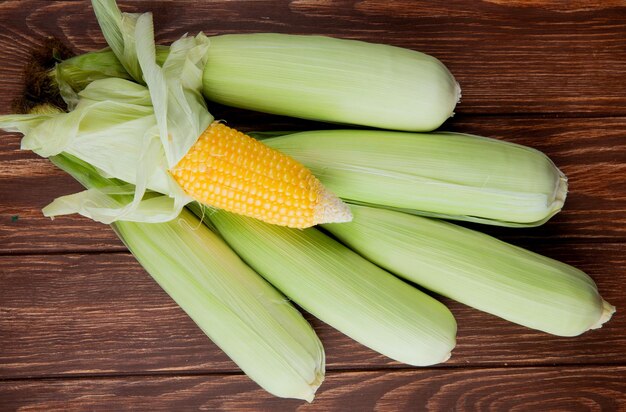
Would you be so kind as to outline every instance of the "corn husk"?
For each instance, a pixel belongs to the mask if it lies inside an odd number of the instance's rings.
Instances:
[[[208,39],[210,44],[204,69],[202,91],[206,98],[228,105],[265,112],[323,121],[409,131],[430,131],[435,129],[451,116],[460,96],[460,87],[448,69],[436,58],[416,51],[380,44],[318,36],[304,36],[269,33],[217,35]],[[104,25],[102,29],[113,49],[89,53],[67,60],[59,65],[54,76],[64,80],[60,85],[67,84],[71,87],[62,91],[65,96],[72,96],[72,90],[79,91],[92,81],[106,77],[118,77],[143,82],[136,61],[117,57],[134,53],[123,48],[123,40],[128,41],[129,36],[117,35],[116,26],[123,25],[122,17],[101,6],[95,8],[101,21],[117,23]],[[158,46],[156,52],[157,63],[162,64],[168,57],[169,47]]]
[[[68,113],[49,113],[0,116],[0,128],[23,133],[22,149],[31,150],[45,158],[65,152],[92,165],[105,176],[122,180],[130,184],[132,195],[125,204],[121,204],[111,197],[119,193],[120,187],[106,187],[88,190],[59,198],[44,209],[44,215],[52,217],[65,214],[77,213],[103,223],[110,223],[120,220],[143,222],[166,222],[178,216],[184,206],[192,201],[168,172],[189,150],[201,134],[213,120],[201,95],[202,75],[208,44],[207,36],[184,37],[173,43],[162,66],[157,63],[151,14],[122,14],[113,0],[94,0],[93,4],[106,38],[117,55],[119,63],[134,81],[118,78],[106,77],[113,72],[103,71],[94,75],[97,80],[82,79],[86,87],[77,93],[61,74],[56,77],[61,93],[72,110]],[[150,191],[160,194],[146,197]],[[82,61],[87,67],[92,64]]]
[[[120,238],[150,275],[192,319],[214,343],[218,345],[247,375],[267,391],[277,396],[303,399],[311,402],[324,377],[325,359],[322,345],[312,328],[287,299],[252,270],[214,233],[191,212],[184,209],[178,217],[170,222],[153,224],[122,221],[115,222],[112,226]],[[53,162],[89,188],[125,185],[124,182],[103,178],[95,169],[65,153],[51,158]],[[115,195],[118,201],[123,202],[124,195]]]
[[[593,280],[583,272],[566,264],[506,243],[484,234],[445,222],[388,210],[361,206],[352,206],[354,218],[351,223],[323,225],[335,236],[368,259],[395,274],[442,295],[524,326],[561,336],[576,336],[588,330],[597,328],[610,319],[615,308],[602,299]]]
[[[448,359],[455,344],[456,324],[452,315],[444,305],[374,265],[339,243],[315,229],[296,230],[267,224],[253,219],[218,211],[207,215],[229,244],[248,264],[297,304],[321,320],[364,345],[395,360],[412,365],[424,366],[443,362]]]
[[[425,134],[384,131],[349,130],[322,130],[297,133],[264,140],[265,144],[295,158],[311,170],[327,188],[348,202],[383,206],[423,215],[505,226],[534,226],[542,224],[562,208],[567,192],[567,179],[548,157],[535,149],[511,143],[472,135],[445,132]]]
[[[329,122],[360,125],[389,129],[413,131],[430,131],[436,129],[451,115],[460,97],[460,87],[446,67],[434,57],[415,51],[387,45],[319,36],[288,35],[271,33],[225,35],[212,37],[203,77],[203,92],[208,99],[224,104],[264,112]]]

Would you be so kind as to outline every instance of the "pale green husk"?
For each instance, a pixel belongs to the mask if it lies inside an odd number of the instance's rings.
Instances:
[[[418,52],[393,46],[319,36],[288,35],[271,33],[225,35],[212,37],[203,78],[203,92],[208,99],[227,105],[288,116],[339,123],[362,125],[388,129],[414,131],[430,131],[435,129],[451,116],[460,96],[459,85],[445,66],[434,57]]]
[[[253,219],[218,211],[209,215],[212,222],[232,248],[254,269],[301,307],[331,326],[366,346],[395,360],[413,365],[424,366],[443,362],[448,359],[455,344],[456,323],[451,313],[444,305],[379,268],[346,247],[315,229],[297,230],[267,224]]]
[[[151,13],[140,15],[121,13],[113,0],[94,0],[93,5],[104,33],[119,61],[111,70],[98,71],[80,79],[70,76],[76,73],[71,68],[62,65],[55,72],[60,91],[72,111],[68,113],[0,116],[0,128],[23,133],[22,147],[45,157],[65,152],[94,166],[105,176],[120,179],[131,184],[132,196],[127,203],[119,203],[111,196],[120,191],[118,187],[93,189],[60,198],[44,209],[44,215],[52,217],[63,214],[78,213],[97,221],[109,223],[119,220],[146,222],[165,222],[178,216],[185,204],[192,201],[168,173],[188,151],[200,135],[213,120],[201,95],[202,81],[202,70],[206,62],[208,43],[206,36],[185,37],[173,43],[162,65],[157,64]],[[127,70],[135,81],[145,83],[146,87],[126,79],[106,77],[120,71],[119,67]],[[83,67],[93,67],[94,63],[79,59]],[[67,83],[64,75],[72,78]]]
[[[173,298],[210,338],[253,380],[266,390],[276,396],[303,399],[311,402],[324,377],[324,354],[322,344],[301,314],[279,293],[243,263],[223,241],[202,224],[198,218],[184,209],[176,220],[159,224],[127,222],[122,221],[114,223],[115,229],[136,258],[169,295]]]
[[[440,61],[426,54],[386,45],[318,36],[304,36],[269,33],[218,35],[208,38],[210,44],[203,76],[203,93],[210,100],[233,106],[265,112],[323,121],[409,131],[429,131],[435,129],[451,116],[460,96],[460,87],[448,70]],[[91,81],[104,77],[137,78],[128,74],[125,65],[132,73],[137,71],[134,61],[122,64],[109,49],[75,57],[60,64],[57,70],[75,90],[81,90]],[[168,47],[157,47],[157,62],[162,63],[170,52]],[[114,46],[117,55],[124,54],[124,50]],[[107,38],[116,42],[120,41],[110,34]],[[111,31],[105,26],[103,32]]]
[[[195,215],[185,209],[171,222],[154,224],[119,221],[112,225],[121,239],[141,264],[160,285],[211,339],[252,379],[269,392],[277,396],[304,399],[310,402],[324,377],[325,358],[322,345],[312,328],[288,300],[245,264],[226,244],[221,238],[206,227]],[[111,187],[126,183],[104,178],[93,168],[64,153],[50,159],[58,166],[68,172],[88,188]],[[123,204],[124,194],[110,197]]]
[[[156,130],[156,121],[147,88],[128,81],[112,78],[93,82],[79,94],[80,101],[73,112],[52,115],[42,114],[35,116],[36,126],[32,115],[16,115],[0,116],[0,126],[6,130],[17,130],[25,135],[20,148],[30,150],[46,158],[64,152],[72,155],[95,166],[103,175],[123,180],[137,186],[132,188],[133,197],[125,204],[120,204],[110,199],[110,191],[119,191],[117,187],[91,189],[57,199],[44,210],[44,215],[52,217],[69,213],[78,213],[104,223],[110,223],[119,219],[152,222],[167,221],[177,216],[184,205],[190,200],[167,173],[168,168],[164,153],[159,143],[158,133],[150,133]],[[144,200],[145,190],[152,190],[165,195]]]
[[[109,47],[99,51],[82,54],[68,59],[57,64],[50,74],[57,85],[61,94],[66,102],[76,102],[76,93],[80,92],[92,82],[108,78],[119,78],[133,81],[133,77],[124,69],[124,67]],[[169,47],[156,45],[156,61],[159,65],[163,65],[169,54]]]
[[[562,208],[567,192],[567,179],[546,155],[534,149],[498,140],[465,134],[444,132],[425,134],[384,131],[344,130],[323,130],[297,133],[264,140],[265,144],[298,160],[311,170],[329,190],[349,202],[375,205],[406,210],[415,213],[506,226],[536,226],[546,221]]]
[[[506,243],[484,234],[445,222],[388,210],[352,205],[353,221],[345,224],[329,224],[323,226],[350,247],[381,267],[433,291],[478,309],[528,327],[561,336],[576,336],[609,320],[615,308],[602,299],[592,279],[581,271],[571,266]]]
[[[201,33],[194,37],[183,37],[172,44],[167,57],[162,66],[157,63],[152,18],[151,13],[137,14],[121,13],[114,0],[92,0],[93,7],[104,35],[109,45],[122,65],[134,80],[148,86],[158,128],[158,133],[170,168],[175,166],[213,120],[201,95],[202,81],[202,71],[206,63],[209,39]]]

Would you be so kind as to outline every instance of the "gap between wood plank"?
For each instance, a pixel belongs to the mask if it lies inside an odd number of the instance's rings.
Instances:
[[[0,250],[0,257],[5,256],[22,256],[26,257],[31,256],[63,256],[98,255],[118,255],[122,254],[131,255],[130,251],[126,247],[122,246],[118,248],[111,248],[105,252],[95,249],[75,249],[71,250],[55,249],[45,249],[21,250],[13,252],[8,252]],[[593,245],[620,246],[626,244],[626,238],[622,239],[608,238],[593,238],[585,239],[573,238],[560,241],[557,243],[562,246],[573,245]],[[555,239],[532,239],[532,243],[534,247],[539,248],[543,246],[551,245],[555,245]],[[530,241],[528,237],[521,237],[517,238],[513,237],[505,240],[508,243],[519,241]]]
[[[374,367],[366,368],[326,368],[326,375],[357,373],[381,372],[385,371],[397,373],[427,372],[431,371],[436,372],[457,370],[470,371],[493,370],[517,370],[524,369],[547,370],[555,368],[570,369],[626,367],[626,362],[618,363],[596,363],[574,364],[562,364],[558,363],[544,364],[480,365],[453,365],[447,366],[443,364],[436,367],[414,367],[407,365]],[[246,376],[243,371],[216,370],[211,372],[199,371],[159,371],[139,373],[130,373],[66,374],[26,377],[0,377],[0,383],[5,383],[27,381],[71,381],[87,379],[92,380],[100,380],[124,378],[154,378],[191,377],[240,376]]]

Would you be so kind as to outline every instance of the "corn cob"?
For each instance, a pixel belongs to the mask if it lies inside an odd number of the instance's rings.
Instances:
[[[409,131],[428,131],[436,129],[451,115],[460,96],[460,87],[446,67],[438,60],[425,54],[392,46],[318,36],[303,36],[263,33],[210,36],[211,46],[208,51],[208,60],[204,69],[202,91],[207,99],[233,106],[265,112],[323,121]],[[88,82],[105,77],[132,78],[110,49],[78,56],[60,64],[54,76],[62,77],[77,91],[82,90]],[[156,51],[157,63],[162,64],[168,56],[169,48],[161,45]]]
[[[400,209],[419,214],[505,226],[536,226],[546,221],[563,207],[567,191],[567,179],[548,157],[537,150],[512,143],[465,134],[444,132],[427,134],[358,130],[324,130],[298,133],[264,140],[265,144],[295,158],[311,170],[328,189],[347,201]]]
[[[349,221],[351,217],[348,207],[326,190],[312,173],[296,161],[221,123],[214,122],[206,130],[174,169],[169,171],[189,196],[202,203],[236,213],[253,217],[268,223],[298,228],[306,228],[320,223]]]
[[[444,305],[381,269],[316,229],[295,230],[265,223],[238,215],[218,211],[207,216],[229,244],[248,264],[296,303],[321,320],[364,345],[395,360],[413,365],[423,366],[443,362],[448,359],[455,344],[456,323],[451,313]]]
[[[57,69],[57,83],[71,111],[67,113],[0,117],[0,128],[25,133],[21,148],[33,150],[45,158],[65,151],[91,164],[109,176],[123,180],[134,186],[134,195],[128,204],[117,206],[104,191],[88,191],[61,198],[43,211],[52,217],[60,214],[79,213],[106,224],[119,220],[165,222],[177,216],[184,205],[196,200],[204,204],[264,220],[270,223],[298,228],[308,227],[321,223],[349,221],[351,217],[349,209],[339,198],[327,191],[315,177],[299,163],[222,124],[214,122],[201,95],[203,66],[206,62],[209,43],[207,36],[185,37],[173,43],[168,56],[162,65],[158,64],[151,15],[122,14],[113,0],[93,0],[93,5],[106,38],[128,76],[147,87],[125,79],[108,77],[117,70],[96,72],[94,80],[78,93],[63,79],[63,73],[73,73],[71,68]],[[157,199],[144,199],[149,190],[165,195]],[[55,138],[49,138],[50,131],[54,131]],[[85,66],[90,68],[90,63],[83,60]]]
[[[352,209],[355,218],[352,222],[339,225],[332,224],[323,226],[343,242],[373,262],[405,279],[460,302],[519,324],[560,336],[576,336],[590,329],[598,328],[611,317],[616,308],[602,299],[593,280],[583,272],[571,266],[506,243],[481,233],[445,222],[388,210],[354,205]]]
[[[248,376],[269,392],[277,396],[304,399],[310,402],[324,377],[325,357],[322,345],[312,328],[302,316],[281,294],[241,261],[222,239],[202,224],[200,220],[185,208],[175,220],[157,224],[116,221],[112,226],[120,238],[150,275],[192,319],[212,341],[218,345]],[[52,162],[70,174],[87,188],[94,189],[123,183],[104,178],[92,167],[66,154],[51,157]]]
[[[362,125],[388,129],[414,131],[430,131],[435,129],[451,116],[460,95],[460,87],[446,67],[436,58],[422,53],[393,46],[319,36],[303,36],[266,33],[225,35],[212,37],[203,77],[203,93],[208,99],[227,105],[288,116],[339,123]]]

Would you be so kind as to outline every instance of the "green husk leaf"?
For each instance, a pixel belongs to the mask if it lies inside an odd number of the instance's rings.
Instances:
[[[211,231],[189,211],[183,210],[176,219],[166,223],[153,224],[118,221],[112,225],[115,231],[141,264],[159,284],[211,339],[238,364],[247,375],[267,391],[277,396],[304,399],[310,402],[324,377],[325,356],[321,343],[308,323],[288,300],[242,262],[220,237]],[[129,191],[130,195],[123,195],[127,191],[125,182],[103,178],[95,168],[70,155],[62,154],[50,158],[55,164],[73,176],[90,190],[105,189],[120,185],[119,201],[123,201],[123,197],[132,197],[133,189]]]
[[[413,365],[425,366],[447,361],[455,344],[456,324],[453,316],[444,305],[379,268],[316,229],[297,230],[266,224],[257,220],[216,210],[207,216],[229,244],[248,264],[296,303],[318,318],[364,345],[395,360]]]
[[[399,130],[424,131],[434,130],[450,117],[460,97],[460,87],[448,69],[436,58],[416,51],[380,44],[319,36],[254,33],[216,36],[211,37],[211,46],[208,52],[208,62],[204,70],[204,94],[210,100],[227,105],[264,112],[335,123],[352,124]]]
[[[103,50],[82,54],[63,61],[56,65],[55,69],[50,72],[50,75],[57,86],[65,101],[78,101],[77,94],[94,81],[114,77],[129,80],[133,80],[110,48],[105,48]],[[162,66],[169,54],[169,46],[160,46],[156,45],[156,61],[158,65]],[[73,109],[74,105],[69,109]]]
[[[602,299],[593,280],[583,272],[571,266],[506,243],[484,234],[449,223],[388,210],[352,205],[353,221],[345,224],[328,224],[323,227],[366,258],[397,275],[442,295],[524,326],[562,336],[576,336],[607,321],[615,309]]]
[[[427,134],[364,130],[322,130],[292,134],[265,140],[265,144],[294,158],[310,169],[329,190],[348,202],[381,206],[418,214],[513,227],[535,226],[546,221],[562,208],[567,192],[567,179],[548,157],[534,149],[498,140],[465,134],[445,132]]]

